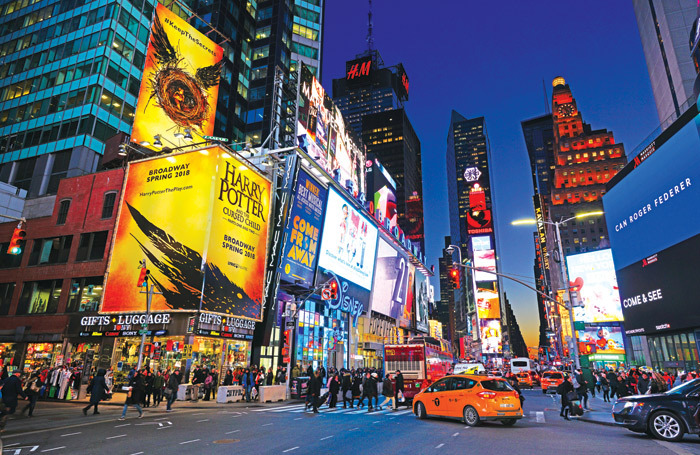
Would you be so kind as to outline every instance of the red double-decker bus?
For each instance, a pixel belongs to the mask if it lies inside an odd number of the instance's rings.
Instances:
[[[439,340],[432,337],[418,337],[410,339],[407,344],[386,344],[384,348],[385,373],[393,373],[399,369],[404,377],[404,397],[411,400],[421,389],[422,383],[426,380],[431,383],[450,373],[453,366],[453,355],[448,351],[444,350]]]

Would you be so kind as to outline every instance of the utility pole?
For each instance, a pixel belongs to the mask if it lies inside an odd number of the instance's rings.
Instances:
[[[139,292],[147,295],[146,323],[142,324],[140,332],[142,336],[139,351],[137,371],[140,371],[143,363],[143,353],[147,335],[149,322],[152,297],[155,294],[162,295],[163,292],[155,291],[155,284],[153,283],[149,283],[149,273],[146,269],[145,281],[146,289]],[[146,265],[146,261],[144,258],[140,263],[140,268],[145,269]],[[147,286],[150,284],[150,288]]]

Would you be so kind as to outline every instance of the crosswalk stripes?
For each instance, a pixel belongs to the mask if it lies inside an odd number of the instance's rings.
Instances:
[[[530,411],[529,414],[529,418],[531,419],[535,418],[534,419],[536,423],[546,423],[545,419],[544,412],[540,411]]]
[[[404,409],[396,411],[391,409],[391,407],[385,407],[380,410],[378,409],[369,412],[366,406],[360,408],[356,407],[350,408],[345,408],[341,407],[331,408],[325,406],[319,409],[319,413],[353,415],[389,416],[400,416],[409,414],[413,414],[411,409]],[[295,405],[277,406],[275,407],[256,409],[252,411],[256,412],[285,413],[302,413],[307,412],[306,404],[296,404]]]

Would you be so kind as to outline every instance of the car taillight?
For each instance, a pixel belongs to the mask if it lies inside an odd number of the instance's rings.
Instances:
[[[494,392],[482,391],[484,392],[479,392],[477,395],[482,398],[488,399],[492,399],[496,397],[497,394]]]

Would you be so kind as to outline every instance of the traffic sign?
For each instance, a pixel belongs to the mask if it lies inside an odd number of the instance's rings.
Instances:
[[[147,335],[149,331],[147,330],[139,330],[138,333],[140,335]]]
[[[203,138],[207,140],[223,142],[230,142],[230,139],[222,137],[212,136],[208,136],[204,135]]]
[[[327,301],[332,299],[332,293],[330,289],[323,289],[321,293],[322,300]]]

